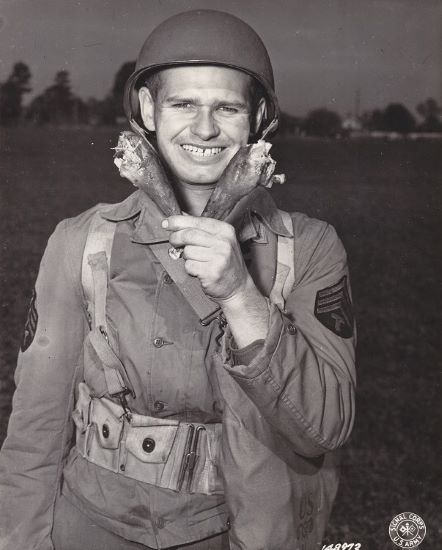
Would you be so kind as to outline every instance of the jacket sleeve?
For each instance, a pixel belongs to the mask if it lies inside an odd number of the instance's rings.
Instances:
[[[70,417],[73,395],[72,388],[86,325],[79,283],[79,276],[74,272],[73,259],[75,255],[67,238],[67,221],[59,223],[49,241],[42,260],[26,325],[25,336],[19,356],[15,377],[16,388],[7,436],[0,454],[0,550],[49,550],[53,548],[50,537],[52,528],[54,502],[59,486],[63,461],[66,456],[72,432]]]
[[[229,353],[229,337],[226,338],[223,354],[225,367],[255,404],[260,412],[273,427],[292,444],[295,451],[304,456],[317,456],[341,446],[349,436],[354,422],[355,364],[355,327],[353,319],[346,253],[333,227],[321,221],[298,216],[294,221],[295,237],[295,282],[293,290],[287,298],[284,312],[271,303],[268,334],[264,341],[257,341],[237,352]]]

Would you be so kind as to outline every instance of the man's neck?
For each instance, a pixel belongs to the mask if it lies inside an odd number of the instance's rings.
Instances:
[[[194,216],[200,216],[203,211],[212,192],[216,184],[208,185],[192,185],[187,183],[181,182],[173,187],[182,210]]]

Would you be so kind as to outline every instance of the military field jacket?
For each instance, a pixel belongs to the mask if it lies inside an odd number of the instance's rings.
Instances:
[[[228,329],[224,333],[216,322],[205,328],[149,248],[149,244],[166,240],[168,235],[161,227],[162,213],[141,190],[117,205],[98,206],[77,217],[62,221],[50,238],[40,268],[15,377],[17,387],[7,436],[0,454],[0,550],[52,550],[51,535],[55,500],[61,491],[95,521],[119,535],[158,549],[183,544],[226,530],[231,522],[231,548],[261,549],[310,549],[311,532],[323,532],[327,514],[336,492],[337,478],[329,457],[347,440],[353,426],[355,377],[354,357],[355,335],[345,251],[332,226],[298,213],[292,214],[293,233],[286,228],[270,196],[262,189],[235,209],[229,220],[236,228],[250,272],[261,292],[268,297],[275,276],[278,234],[294,238],[294,286],[283,311],[271,302],[268,336],[238,351]],[[125,366],[136,395],[129,405],[136,412],[162,418],[172,417],[189,422],[223,422],[222,464],[226,495],[191,495],[177,493],[132,480],[94,465],[80,457],[74,445],[73,409],[79,382],[88,377],[93,386],[101,381],[85,371],[83,344],[90,328],[81,281],[82,256],[90,221],[98,208],[107,219],[117,224],[112,253],[106,312],[112,345]],[[326,514],[315,528],[315,512]]]

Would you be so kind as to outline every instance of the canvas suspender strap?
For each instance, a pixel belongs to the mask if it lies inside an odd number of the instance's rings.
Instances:
[[[107,331],[106,313],[106,297],[108,282],[108,265],[106,252],[102,251],[91,254],[88,254],[87,259],[92,277],[94,306],[92,310],[92,327],[103,327],[103,329]]]
[[[208,325],[221,312],[221,308],[205,294],[198,279],[188,275],[184,268],[184,261],[181,257],[176,259],[172,258],[169,253],[170,243],[156,243],[150,245],[150,248],[179,289],[200,319],[200,323],[204,326]]]
[[[89,339],[103,366],[103,370],[109,395],[115,396],[123,392],[127,392],[129,388],[129,382],[126,375],[124,366],[109,344],[106,337],[106,333],[101,331],[98,326],[96,329],[92,330],[89,336]]]
[[[121,396],[125,404],[125,395],[131,391],[128,378],[123,364],[114,352],[109,344],[107,331],[106,310],[106,303],[111,253],[116,224],[102,218],[98,210],[91,221],[83,255],[82,274],[82,283],[87,305],[88,314],[91,321],[91,331],[89,335],[89,341],[103,365],[103,370],[109,395],[114,396]]]
[[[270,301],[276,305],[282,310],[285,310],[285,302],[294,285],[294,237],[285,237],[278,234],[277,251],[277,265],[274,285],[269,296]],[[284,211],[279,210],[282,220],[288,231],[293,232],[293,226],[290,214]]]
[[[111,253],[116,224],[102,218],[98,210],[92,218],[87,237],[83,254],[82,271],[81,275],[83,291],[86,299],[88,314],[92,327],[103,325],[106,329],[106,318],[105,314],[108,271],[110,264]],[[98,315],[98,319],[94,318]]]

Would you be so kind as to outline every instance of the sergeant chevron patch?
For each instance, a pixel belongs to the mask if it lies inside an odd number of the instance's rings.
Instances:
[[[23,340],[21,346],[21,351],[24,352],[28,349],[32,342],[34,338],[36,332],[38,320],[38,315],[36,307],[36,293],[35,288],[32,294],[28,312],[27,319],[25,325]]]
[[[346,275],[339,282],[334,285],[318,291],[316,296],[314,313],[316,318],[327,328],[337,335],[343,338],[351,338],[353,335],[353,328],[354,320],[351,302],[348,289]]]

